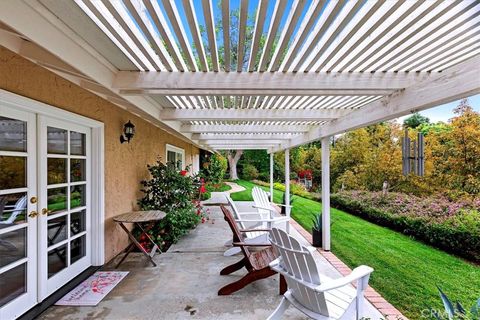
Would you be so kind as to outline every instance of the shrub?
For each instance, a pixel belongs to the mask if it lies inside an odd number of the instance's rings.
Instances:
[[[213,154],[209,157],[209,161],[204,162],[202,170],[200,176],[207,182],[214,184],[218,184],[222,182],[224,178],[228,165],[226,158],[219,154]]]
[[[394,194],[390,193],[386,196],[382,196],[380,192],[342,192],[331,195],[332,206],[363,218],[379,225],[385,226],[418,239],[440,249],[476,262],[480,262],[480,215],[477,209],[467,209],[467,203],[459,203],[449,202],[442,198],[420,198],[403,194]],[[471,205],[475,205],[472,201]]]
[[[242,172],[243,178],[243,179],[251,181],[249,180],[252,180],[257,179],[258,175],[258,171],[255,166],[254,166],[250,164],[246,164],[243,168],[243,174]]]
[[[160,246],[162,250],[179,240],[178,239],[189,230],[196,226],[203,216],[198,211],[193,202],[192,202],[198,191],[195,183],[194,178],[179,173],[175,169],[157,161],[156,165],[148,165],[147,167],[151,177],[150,179],[141,181],[143,196],[138,202],[142,210],[161,210],[167,213],[166,217],[157,223],[149,232]],[[141,233],[137,229],[136,233]]]

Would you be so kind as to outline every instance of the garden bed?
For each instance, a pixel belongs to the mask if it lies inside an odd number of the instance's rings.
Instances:
[[[480,200],[463,200],[454,202],[442,197],[419,197],[398,193],[389,193],[385,196],[380,192],[352,191],[344,191],[331,195],[332,206],[363,218],[380,225],[385,226],[420,240],[428,244],[477,263],[480,263]]]

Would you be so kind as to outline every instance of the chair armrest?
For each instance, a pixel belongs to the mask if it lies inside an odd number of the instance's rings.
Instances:
[[[316,287],[314,290],[318,292],[323,292],[342,287],[358,280],[368,275],[374,271],[373,268],[363,265],[356,268],[347,276],[329,281]]]
[[[267,210],[272,212],[276,212],[274,213],[278,212],[273,208],[271,207],[269,208],[261,206],[253,205],[253,207],[258,209]]]
[[[272,230],[270,229],[262,229],[258,228],[260,229],[252,228],[254,229],[242,229],[238,231],[243,232],[269,232]]]
[[[256,244],[258,243],[253,243],[237,242],[233,242],[232,245],[238,247],[245,247],[243,246],[250,247],[262,247],[271,246],[271,243],[263,243]]]
[[[241,215],[260,215],[260,213],[256,212],[240,212],[238,213],[241,217]]]
[[[284,204],[279,204],[273,203],[273,205],[284,207],[293,208],[293,206]]]
[[[291,220],[289,219],[291,218],[282,216],[283,217],[277,217],[270,219],[237,219],[234,221],[239,222],[269,222],[274,223],[281,222],[285,222]]]

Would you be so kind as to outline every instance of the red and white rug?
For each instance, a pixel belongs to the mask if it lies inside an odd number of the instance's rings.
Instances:
[[[113,271],[98,271],[80,284],[75,288],[55,303],[55,305],[64,306],[96,306],[129,272]]]

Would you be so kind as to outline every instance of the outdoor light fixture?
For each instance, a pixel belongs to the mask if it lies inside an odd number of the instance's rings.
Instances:
[[[133,137],[135,133],[135,126],[131,123],[130,119],[125,125],[124,123],[123,133],[120,137],[120,141],[123,145],[124,142],[128,142],[128,144]]]

